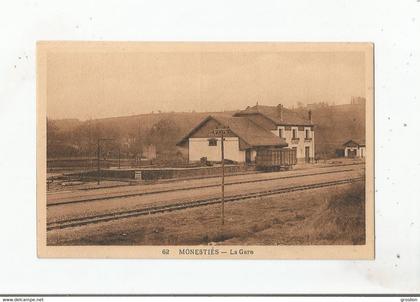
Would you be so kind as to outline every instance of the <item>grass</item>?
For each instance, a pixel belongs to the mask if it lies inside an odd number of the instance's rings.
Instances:
[[[359,183],[332,188],[325,188],[249,200],[239,202],[227,203],[225,209],[225,224],[221,227],[220,218],[220,206],[218,205],[197,208],[151,216],[130,218],[117,221],[90,225],[84,227],[59,230],[48,232],[48,245],[211,245],[215,244],[236,245],[324,245],[365,244],[365,204],[364,183]]]
[[[309,216],[303,224],[297,224],[289,230],[290,234],[310,244],[352,244],[356,245],[365,244],[365,190],[362,184],[358,183],[352,185],[346,190],[342,192],[333,192],[330,196],[326,196],[324,201],[313,215]]]

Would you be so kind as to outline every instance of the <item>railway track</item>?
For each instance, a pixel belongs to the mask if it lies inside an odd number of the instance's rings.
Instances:
[[[217,197],[210,198],[173,204],[163,205],[117,212],[113,213],[101,214],[88,217],[76,218],[47,223],[47,232],[56,229],[62,229],[115,220],[133,217],[143,216],[192,208],[216,204],[221,202],[221,198]],[[347,184],[365,180],[365,177],[357,177],[340,180],[295,186],[287,188],[275,189],[234,195],[225,197],[225,202],[231,202],[254,198],[263,197],[294,192],[320,188]]]
[[[219,184],[211,184],[195,187],[191,187],[175,188],[157,191],[135,192],[121,194],[109,195],[95,196],[81,199],[77,199],[65,201],[60,201],[47,203],[47,207],[51,207],[69,204],[82,203],[120,198],[126,198],[130,197],[143,196],[153,194],[157,194],[188,190],[195,189],[202,189],[221,186]],[[226,186],[233,185],[237,185],[249,183],[263,182],[284,179],[321,175],[337,173],[353,171],[355,169],[343,169],[343,170],[320,172],[294,175],[275,177],[268,178],[264,179],[239,181],[233,182],[229,182],[225,184]]]

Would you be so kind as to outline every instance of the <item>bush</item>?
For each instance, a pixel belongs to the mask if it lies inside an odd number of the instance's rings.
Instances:
[[[326,202],[314,216],[315,218],[309,223],[312,230],[313,241],[325,240],[334,242],[336,244],[342,244],[346,242],[352,242],[352,244],[365,244],[365,188],[363,183],[353,183],[348,189],[343,192],[337,193],[327,199]]]

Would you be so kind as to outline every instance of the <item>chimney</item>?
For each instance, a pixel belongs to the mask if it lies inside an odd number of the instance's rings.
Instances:
[[[308,112],[308,118],[311,123],[312,123],[312,112],[310,109]]]
[[[283,120],[283,106],[282,104],[278,104],[277,106],[277,110],[278,116],[280,119],[281,120]]]

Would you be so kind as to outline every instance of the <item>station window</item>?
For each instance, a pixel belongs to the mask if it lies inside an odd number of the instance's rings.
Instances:
[[[292,132],[292,138],[295,139],[297,138],[297,129],[293,129]]]
[[[305,132],[305,138],[308,139],[310,138],[310,133],[308,129],[306,129]]]
[[[217,140],[215,139],[209,139],[208,141],[208,145],[211,146],[217,146]]]
[[[279,128],[279,137],[282,138],[283,138],[283,129],[281,128]]]

